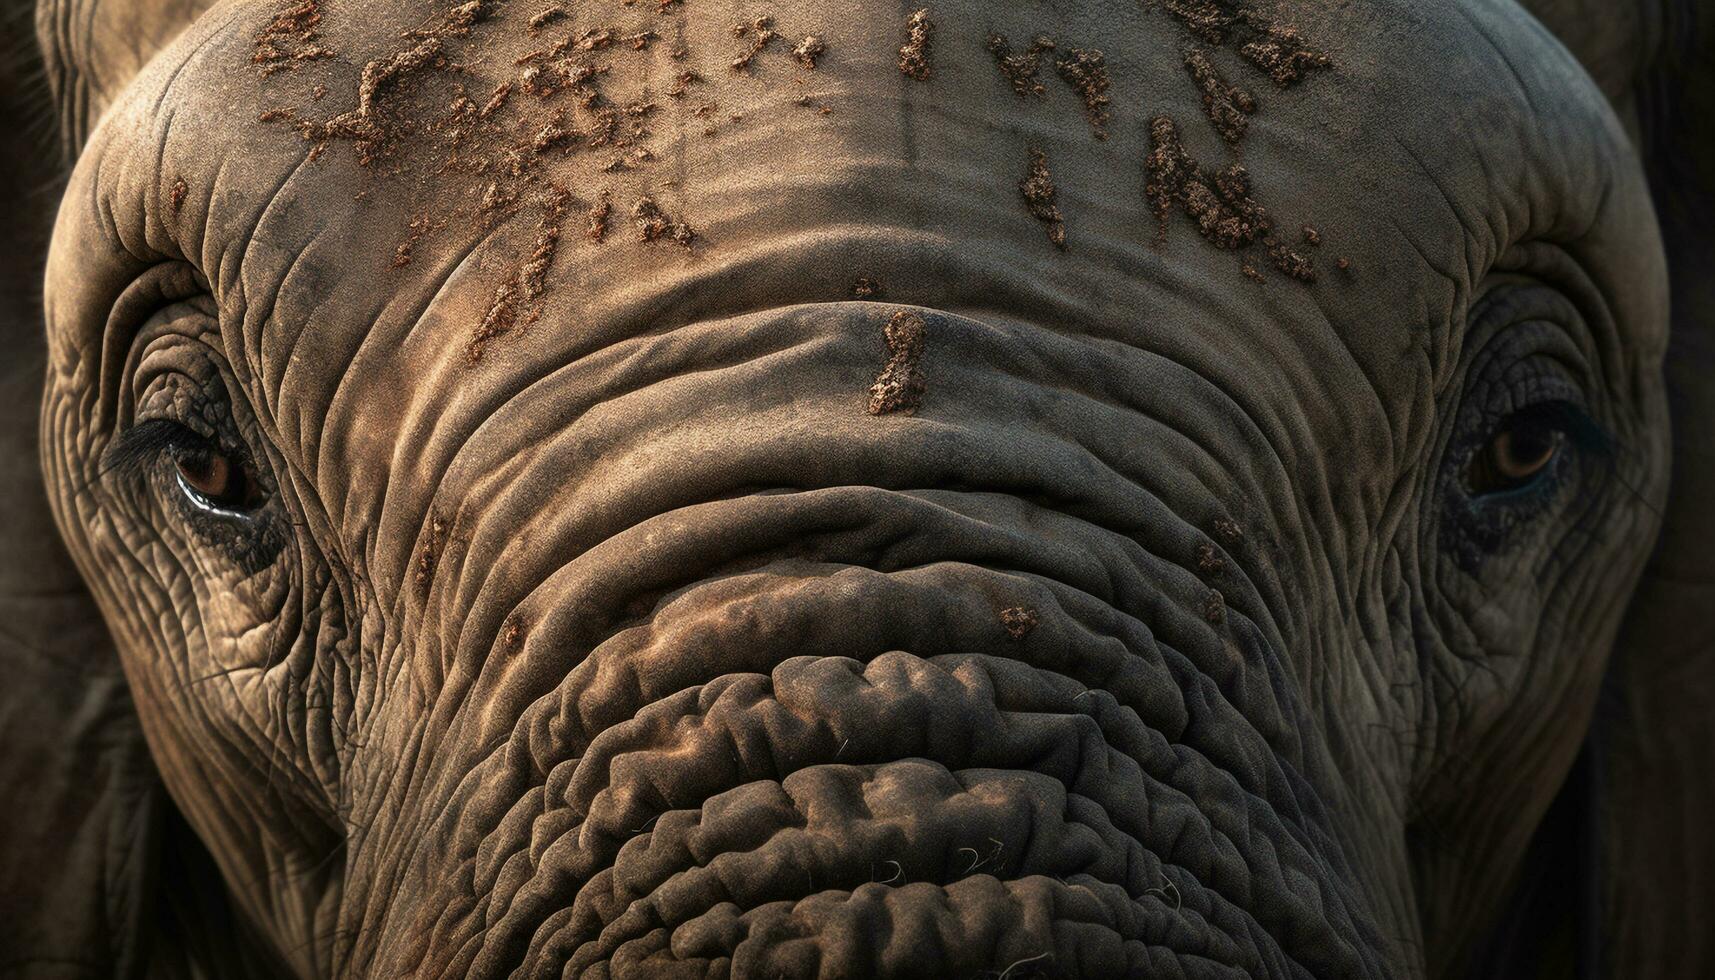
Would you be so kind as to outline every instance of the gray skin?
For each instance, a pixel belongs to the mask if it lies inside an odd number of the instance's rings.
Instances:
[[[1333,62],[1282,88],[1162,8],[1121,0],[1031,4],[936,2],[927,79],[900,72],[907,7],[864,0],[802,5],[622,4],[530,31],[536,6],[490,3],[448,28],[448,5],[328,3],[287,69],[254,62],[275,4],[44,5],[40,49],[68,156],[39,311],[28,297],[43,249],[22,247],[7,280],[8,392],[44,387],[40,431],[7,431],[4,657],[0,973],[34,976],[1461,976],[1706,976],[1715,966],[1707,772],[1714,759],[1715,397],[1706,151],[1681,130],[1678,106],[1709,89],[1697,9],[1646,6],[1606,33],[1576,4],[1302,2],[1282,15]],[[1318,266],[1311,284],[1207,240],[1177,204],[1158,226],[1144,178],[1158,114],[1211,173],[1240,155],[1283,240]],[[572,91],[528,92],[519,58],[599,24],[660,38],[589,51],[611,105],[654,99],[636,146],[587,148],[594,121]],[[983,45],[993,32],[1103,51],[1113,87],[1105,140],[1047,62],[1042,97],[1015,93]],[[1216,135],[1180,59],[1194,42],[1259,102],[1238,150]],[[924,325],[915,411],[866,411],[899,313]],[[1034,149],[1050,164],[1069,247],[1057,249],[1019,191]],[[1527,422],[1556,433],[1551,461],[1497,490],[1491,472]],[[740,72],[732,23],[769,11],[783,35]],[[631,209],[647,195],[697,238],[642,241]],[[507,79],[516,90],[452,152],[461,86],[479,107]],[[254,489],[222,505],[193,490],[219,459]],[[13,185],[52,185],[51,160],[8,146]],[[531,150],[557,110],[584,137]],[[813,72],[788,54],[811,31],[828,46]],[[604,242],[583,233],[605,190],[614,206]]]

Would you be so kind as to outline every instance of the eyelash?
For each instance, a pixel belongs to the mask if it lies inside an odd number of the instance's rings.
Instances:
[[[197,433],[180,423],[169,419],[152,419],[138,423],[119,436],[103,456],[101,472],[135,476],[165,453],[218,452],[219,448],[212,440]]]

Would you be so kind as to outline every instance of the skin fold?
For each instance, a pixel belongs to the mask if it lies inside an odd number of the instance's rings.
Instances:
[[[1594,33],[1580,4],[1166,2],[728,4],[696,0],[578,5],[318,3],[42,4],[16,93],[38,85],[66,161],[14,150],[6,166],[42,198],[7,283],[7,326],[31,354],[5,380],[42,411],[7,437],[4,667],[22,681],[0,699],[7,750],[0,783],[25,801],[3,828],[6,976],[1102,976],[1193,977],[1702,976],[1710,969],[1707,764],[1715,754],[1709,655],[1711,350],[1704,311],[1708,159],[1675,112],[1703,90],[1698,8],[1643,5]],[[1517,477],[1535,435],[1549,451]]]

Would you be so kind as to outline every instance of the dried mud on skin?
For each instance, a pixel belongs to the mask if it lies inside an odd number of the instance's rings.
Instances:
[[[1049,241],[1062,250],[1068,248],[1063,215],[1056,202],[1057,193],[1045,153],[1039,149],[1031,148],[1028,174],[1020,183],[1019,188],[1030,214],[1044,224]]]
[[[1223,594],[1217,590],[1210,590],[1203,602],[1202,612],[1206,621],[1212,625],[1219,625],[1225,620],[1225,603]]]
[[[409,222],[410,235],[396,247],[392,268],[402,268],[411,262],[416,244],[425,236],[436,231],[445,226],[446,221],[438,221],[427,215],[422,215]]]
[[[177,215],[182,211],[183,205],[188,194],[188,185],[183,177],[176,177],[170,189],[170,207],[173,214]]]
[[[808,70],[815,70],[819,59],[827,50],[825,41],[818,35],[812,34],[806,36],[800,43],[793,48],[793,56]]]
[[[882,284],[878,281],[868,277],[859,277],[852,284],[851,293],[854,298],[862,300],[878,299],[883,296],[884,289]]]
[[[425,544],[415,563],[414,581],[421,595],[427,595],[433,582],[448,535],[449,527],[445,519],[437,514],[431,517],[429,540]]]
[[[923,317],[911,311],[896,311],[884,328],[884,338],[890,353],[890,359],[872,386],[867,406],[868,415],[876,416],[895,413],[912,414],[919,409],[926,387],[919,365],[926,345],[927,324]]]
[[[1099,140],[1108,139],[1107,125],[1110,120],[1110,97],[1108,93],[1111,85],[1103,53],[1098,50],[1072,49],[1067,56],[1056,60],[1056,69],[1061,78],[1077,92],[1084,102],[1086,119],[1090,122],[1095,138]]]
[[[1332,63],[1327,55],[1309,48],[1295,28],[1269,24],[1261,30],[1263,35],[1244,44],[1239,51],[1242,56],[1270,75],[1277,86],[1287,88],[1302,80],[1307,71],[1330,68]]]
[[[1196,36],[1220,48],[1236,41],[1241,56],[1271,77],[1277,87],[1286,88],[1301,82],[1308,71],[1332,68],[1331,58],[1311,47],[1295,28],[1278,23],[1267,15],[1245,7],[1241,0],[1161,0],[1162,6]]]
[[[1028,607],[1020,606],[1001,610],[1000,619],[1007,634],[1014,640],[1021,640],[1034,631],[1039,624],[1039,617],[1036,611]]]
[[[483,233],[552,197],[550,175],[580,190],[573,217],[560,204],[540,230],[535,252],[521,248],[464,353],[478,362],[495,339],[529,321],[549,275],[563,220],[583,220],[587,243],[608,246],[613,223],[629,215],[640,242],[691,245],[698,237],[684,217],[667,213],[642,183],[604,187],[604,174],[647,174],[658,157],[652,129],[655,113],[670,109],[680,126],[694,118],[707,138],[742,119],[693,88],[752,84],[686,61],[691,53],[682,42],[666,42],[665,58],[648,53],[667,30],[651,18],[680,6],[680,0],[624,0],[601,6],[540,0],[528,7],[499,0],[441,0],[424,21],[368,62],[337,61],[320,40],[324,0],[276,5],[258,25],[255,50],[245,49],[259,75],[304,87],[261,118],[290,125],[309,145],[311,163],[336,144],[350,144],[356,163],[407,188],[396,247],[380,251],[378,265],[407,266],[433,235]],[[1214,69],[1218,47],[1228,47],[1284,89],[1331,65],[1294,30],[1229,0],[1148,0],[1177,17],[1203,44],[1186,55],[1186,67],[1218,132],[1237,150],[1257,100]],[[1280,243],[1241,166],[1218,172],[1198,167],[1170,129],[1168,141],[1150,140],[1148,200],[1165,234],[1165,218],[1174,207],[1184,210],[1207,239],[1223,248],[1257,248],[1285,273],[1306,282],[1315,278],[1308,259]],[[1112,83],[1101,51],[1065,46],[1042,34],[1018,51],[1002,35],[979,36],[1009,87],[1021,98],[1046,98],[1045,64],[1075,92],[1096,138],[1106,138],[1112,115]],[[734,25],[735,50],[716,43],[701,59],[733,76],[764,75],[766,59],[791,57],[795,72],[822,71],[828,46],[820,33],[783,33],[770,17],[759,16]],[[1065,222],[1046,155],[1033,148],[1020,193],[1056,248],[1067,248]],[[939,26],[926,6],[904,18],[897,68],[910,80],[930,80]],[[300,110],[330,93],[324,81],[346,91],[348,102],[317,119]],[[828,114],[830,107],[789,88],[780,102]],[[518,43],[497,66],[491,43],[505,39]],[[468,190],[448,196],[444,176],[467,178]],[[363,63],[355,85],[336,81],[352,62]],[[555,162],[578,157],[576,178]],[[915,400],[896,393],[891,412]],[[184,195],[175,188],[170,204],[176,213]],[[901,369],[905,393],[916,371]],[[621,21],[615,12],[635,6],[636,13]]]
[[[1275,236],[1266,210],[1251,195],[1248,173],[1238,163],[1217,174],[1208,174],[1185,152],[1172,119],[1160,115],[1150,122],[1151,150],[1146,167],[1148,175],[1147,195],[1158,222],[1157,243],[1165,242],[1168,216],[1175,202],[1180,203],[1207,240],[1221,249],[1240,250],[1259,243],[1276,269],[1305,284],[1316,281],[1314,266],[1306,256],[1292,250]],[[1161,6],[1198,39],[1218,49],[1236,45],[1240,57],[1265,74],[1282,90],[1303,82],[1309,72],[1332,68],[1331,58],[1311,46],[1296,29],[1246,6],[1243,0],[1160,0]],[[1227,144],[1237,151],[1259,106],[1254,95],[1227,80],[1215,66],[1209,52],[1193,45],[1184,52],[1184,66],[1201,93],[1204,113]],[[1241,273],[1253,281],[1264,282],[1262,274],[1247,260],[1241,264]],[[1320,245],[1320,235],[1305,225],[1307,244]]]
[[[906,42],[900,47],[898,65],[901,74],[919,81],[928,81],[932,74],[931,59],[934,27],[928,8],[923,8],[912,14],[906,22]]]
[[[1151,151],[1146,163],[1146,193],[1158,223],[1158,242],[1166,242],[1169,215],[1177,203],[1197,226],[1203,237],[1220,249],[1236,251],[1260,243],[1275,266],[1290,277],[1305,283],[1315,282],[1315,271],[1309,259],[1287,247],[1273,235],[1273,224],[1268,212],[1252,195],[1249,174],[1242,165],[1236,163],[1216,174],[1206,173],[1190,156],[1180,139],[1176,125],[1169,117],[1160,116],[1150,122]]]
[[[1185,50],[1184,61],[1187,71],[1202,93],[1204,111],[1225,141],[1235,147],[1243,138],[1247,129],[1250,115],[1256,112],[1257,104],[1253,96],[1238,86],[1230,84],[1212,63],[1206,52],[1194,47]]]
[[[753,60],[779,36],[772,26],[772,18],[763,15],[751,23],[734,25],[732,32],[734,37],[741,40],[749,39],[747,45],[729,65],[734,72],[749,72]]]
[[[1200,571],[1209,576],[1217,576],[1223,573],[1225,568],[1225,562],[1212,542],[1204,542],[1198,545],[1197,554],[1197,564]]]
[[[528,22],[528,29],[531,34],[535,34],[547,26],[568,17],[569,13],[564,7],[554,6],[545,9],[530,18]]]
[[[466,351],[468,363],[475,365],[481,361],[491,343],[520,325],[527,325],[539,317],[539,308],[520,315],[520,305],[539,299],[546,291],[547,276],[557,254],[563,223],[572,202],[570,192],[553,186],[545,202],[531,256],[498,286],[482,323],[474,330]]]
[[[1034,96],[1041,99],[1047,92],[1040,78],[1042,54],[1056,49],[1055,42],[1045,37],[1037,37],[1025,52],[1014,53],[1007,36],[992,33],[987,39],[986,48],[995,59],[998,70],[1020,97]]]
[[[639,231],[639,242],[650,242],[669,240],[689,249],[696,238],[695,233],[684,221],[669,217],[650,196],[645,196],[637,202],[632,211],[632,218]]]
[[[1214,534],[1223,542],[1229,550],[1236,547],[1244,541],[1244,533],[1242,528],[1236,521],[1229,518],[1217,518],[1213,523]]]
[[[586,238],[593,243],[602,243],[605,239],[612,208],[611,193],[603,191],[596,202],[590,208],[587,214]]]
[[[332,57],[334,52],[321,44],[316,28],[321,19],[319,0],[303,0],[282,12],[257,33],[251,61],[264,76],[293,69],[303,62]]]
[[[1085,115],[1098,141],[1108,137],[1107,126],[1111,118],[1111,82],[1102,52],[1097,50],[1071,49],[1065,56],[1055,59],[1056,72],[1079,96],[1084,103]],[[1019,97],[1045,98],[1046,89],[1041,79],[1042,60],[1046,53],[1059,50],[1057,44],[1052,38],[1038,36],[1024,52],[1014,52],[1007,37],[999,34],[990,34],[986,41],[986,48],[993,57],[998,70]]]
[[[368,166],[378,158],[389,135],[389,129],[378,108],[382,95],[407,77],[428,68],[442,68],[448,64],[443,48],[448,39],[467,34],[472,26],[488,15],[490,0],[471,0],[448,12],[437,27],[425,32],[416,32],[417,43],[386,58],[369,61],[362,70],[355,107],[324,122],[298,120],[299,131],[305,140],[318,144],[317,151],[328,142],[341,139],[353,141],[358,153],[360,165]]]

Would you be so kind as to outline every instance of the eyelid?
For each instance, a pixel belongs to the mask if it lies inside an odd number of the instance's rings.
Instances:
[[[1513,413],[1511,418],[1516,419],[1521,417],[1542,419],[1550,422],[1563,431],[1580,450],[1605,455],[1612,455],[1619,444],[1614,435],[1599,423],[1577,403],[1566,400],[1553,400],[1528,405]]]
[[[133,473],[167,450],[213,449],[212,441],[178,422],[170,419],[158,418],[139,422],[118,436],[102,456],[100,471],[104,474],[111,472]]]

